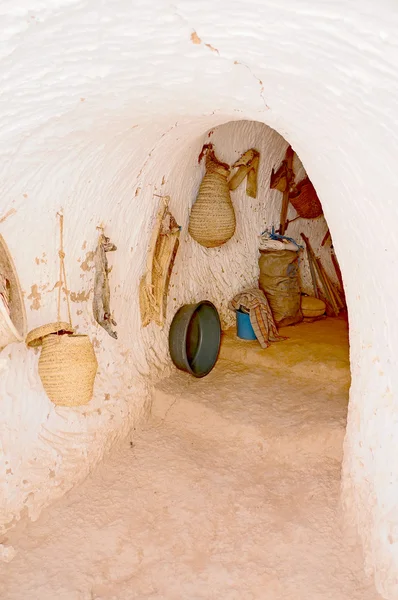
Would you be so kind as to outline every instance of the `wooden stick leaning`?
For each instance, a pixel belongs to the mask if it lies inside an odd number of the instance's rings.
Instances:
[[[332,305],[334,311],[337,317],[339,311],[339,305],[336,298],[335,294],[330,281],[325,271],[321,262],[320,258],[316,258],[316,263],[324,289],[328,292]]]
[[[336,274],[337,278],[339,282],[339,293],[343,303],[345,309],[346,305],[345,294],[344,289],[344,285],[341,272],[337,258],[335,255],[333,248],[331,251],[331,258]]]
[[[318,286],[317,285],[316,276],[314,267],[311,256],[308,249],[307,247],[307,255],[310,271],[313,288],[314,292],[314,297],[319,298]]]
[[[325,295],[328,302],[332,308],[334,314],[337,316],[339,312],[339,310],[335,300],[331,293],[324,276],[322,270],[317,261],[318,261],[314,253],[308,238],[301,232],[301,236],[304,241],[306,245],[307,251],[311,257],[312,262],[314,266]]]
[[[330,230],[328,229],[321,243],[322,248],[323,247],[328,239],[331,237]]]
[[[340,294],[335,285],[327,274],[325,269],[320,259],[316,259],[319,261],[319,264],[329,288],[330,288],[331,294],[334,298],[337,305],[339,309],[344,307],[344,303],[342,299]]]

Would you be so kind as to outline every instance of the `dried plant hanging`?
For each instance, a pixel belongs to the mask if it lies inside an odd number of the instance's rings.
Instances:
[[[232,191],[236,189],[243,181],[247,176],[246,191],[247,195],[253,198],[257,198],[257,185],[260,154],[256,149],[250,149],[243,154],[233,165],[232,168],[237,168],[237,170],[231,178],[229,182],[229,189]]]
[[[168,208],[170,197],[162,197],[150,243],[147,260],[146,273],[141,280],[139,294],[142,327],[146,327],[152,320],[159,326],[163,327],[166,316],[168,289],[173,267],[179,244],[180,227]]]
[[[230,173],[229,165],[218,160],[214,153],[213,144],[206,144],[202,149],[198,161],[201,162],[202,158],[206,155],[206,171],[201,183],[196,200],[191,209],[189,225],[189,233],[196,242],[205,247],[210,248],[221,246],[225,243],[235,234],[236,220],[228,183],[228,177]]]
[[[117,247],[102,232],[99,238],[97,248],[95,252],[95,276],[93,302],[93,314],[96,321],[112,338],[117,339],[117,332],[112,328],[117,325],[112,316],[110,306],[110,296],[109,273],[108,263],[106,253],[117,250]]]

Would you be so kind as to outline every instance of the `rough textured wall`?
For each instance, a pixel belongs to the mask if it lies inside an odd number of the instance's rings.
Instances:
[[[46,399],[34,374],[37,357],[20,346],[9,347],[1,356],[1,414],[10,427],[2,430],[2,491],[8,498],[0,511],[10,520],[23,505],[34,511],[86,473],[110,442],[143,410],[144,388],[140,374],[146,371],[145,347],[152,358],[156,357],[158,335],[151,328],[140,334],[136,287],[143,267],[152,216],[157,211],[152,192],[160,193],[163,173],[167,177],[184,162],[186,153],[196,153],[204,132],[222,123],[242,119],[265,122],[287,139],[298,153],[321,198],[343,271],[350,314],[352,383],[345,453],[344,498],[361,535],[368,567],[374,570],[380,591],[391,598],[398,596],[398,536],[396,443],[398,329],[395,316],[397,240],[390,232],[398,221],[396,165],[398,129],[395,118],[398,92],[396,35],[398,16],[391,0],[380,0],[376,12],[372,0],[325,1],[285,0],[281,5],[266,1],[220,3],[184,1],[168,5],[159,0],[149,3],[119,0],[106,4],[77,0],[18,1],[0,6],[3,31],[0,58],[3,76],[0,118],[0,155],[1,215],[14,211],[0,226],[13,254],[25,293],[30,327],[54,317],[54,296],[46,291],[57,281],[55,212],[62,207],[65,213],[67,262],[71,289],[78,294],[90,287],[92,272],[79,269],[96,240],[96,226],[103,222],[118,245],[112,276],[113,305],[121,334],[118,344],[98,331],[100,368],[95,399],[86,411],[54,409]],[[76,301],[74,311],[79,330],[92,330],[89,311]],[[29,308],[41,293],[39,311]],[[182,186],[178,191],[183,202],[188,194]],[[14,457],[5,465],[4,452]],[[9,449],[16,442],[19,452]]]

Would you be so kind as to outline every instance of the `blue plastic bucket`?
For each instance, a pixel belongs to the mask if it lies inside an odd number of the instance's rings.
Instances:
[[[250,321],[250,315],[245,313],[238,309],[236,312],[237,331],[237,335],[240,339],[249,340],[257,340],[256,336]]]

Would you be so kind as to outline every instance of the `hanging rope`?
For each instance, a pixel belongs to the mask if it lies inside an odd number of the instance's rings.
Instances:
[[[60,227],[60,248],[58,253],[60,261],[60,265],[58,286],[58,322],[62,321],[61,320],[61,295],[63,285],[66,298],[68,314],[69,323],[72,325],[71,311],[70,306],[69,295],[69,291],[67,285],[66,272],[64,259],[65,259],[64,245],[63,232],[63,222],[64,218],[63,214],[57,213],[59,217]]]

